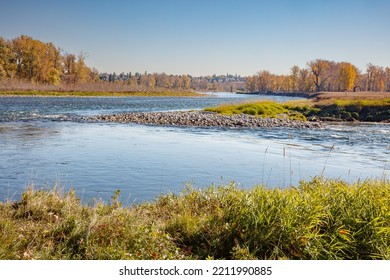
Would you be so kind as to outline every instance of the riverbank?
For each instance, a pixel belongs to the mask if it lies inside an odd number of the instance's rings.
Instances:
[[[308,92],[246,92],[242,91],[244,92],[237,92],[237,94],[245,94],[254,95],[267,96],[272,95],[277,96],[296,97],[300,97],[309,99],[310,98],[315,98],[317,94],[316,93]]]
[[[122,206],[118,199],[121,192],[115,192],[109,205],[97,201],[89,205],[81,204],[74,191],[64,192],[59,189],[40,190],[32,188],[26,190],[19,201],[0,202],[0,259],[151,259],[300,259],[304,260],[331,259],[390,259],[390,240],[389,236],[390,220],[390,183],[385,180],[367,180],[349,184],[336,180],[316,178],[309,182],[301,182],[298,186],[285,189],[266,189],[258,186],[245,191],[234,186],[213,186],[202,190],[188,189],[179,195],[169,194],[158,196],[155,201],[127,207]]]
[[[262,127],[277,127],[300,128],[317,128],[321,127],[321,123],[317,122],[308,122],[297,120],[282,116],[279,118],[261,118],[246,114],[224,115],[203,111],[175,111],[173,112],[142,112],[128,113],[109,115],[96,116],[88,118],[88,120],[93,121],[115,122],[122,123],[152,124],[159,125],[182,126],[211,127],[232,127],[236,128],[247,127],[251,128]]]
[[[133,97],[131,96],[140,97],[156,97],[160,96],[165,97],[197,97],[205,95],[197,92],[189,91],[166,91],[144,92],[101,92],[93,91],[95,92],[83,91],[34,91],[0,91],[0,96],[13,96],[22,97],[26,96],[29,97],[33,96],[40,97],[40,96],[45,97]]]
[[[291,101],[283,103],[279,103],[271,101],[244,102],[240,104],[226,104],[211,108],[207,108],[204,110],[225,115],[246,114],[261,117],[272,117],[284,115],[292,119],[315,121],[338,122],[373,122],[390,123],[390,98],[372,99],[341,99],[329,98],[322,96],[315,100],[303,100]]]
[[[348,100],[371,99],[369,100],[376,99],[390,99],[390,92],[372,92],[368,91],[354,92],[328,92],[322,91],[324,92],[237,92],[237,94],[261,95],[263,96],[266,95],[282,96],[293,97],[302,97],[308,99],[313,99],[317,101],[329,100],[340,99]]]

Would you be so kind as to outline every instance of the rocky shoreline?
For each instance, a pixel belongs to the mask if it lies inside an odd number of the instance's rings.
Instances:
[[[238,128],[245,127],[249,128],[268,127],[306,128],[319,128],[323,125],[319,122],[306,122],[288,119],[289,118],[262,118],[244,114],[230,115],[221,115],[216,113],[201,111],[174,111],[172,112],[136,112],[108,115],[95,116],[88,119],[91,121],[99,121],[125,123],[150,124],[174,126],[213,127],[229,127]]]

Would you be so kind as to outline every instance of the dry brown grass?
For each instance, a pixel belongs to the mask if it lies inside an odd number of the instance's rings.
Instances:
[[[321,102],[325,102],[335,100],[360,100],[364,99],[365,100],[373,100],[390,99],[390,92],[318,92],[315,97],[316,101]]]
[[[27,81],[16,79],[4,79],[0,81],[0,92],[15,91],[25,91],[54,92],[93,92],[116,93],[146,92],[150,93],[151,92],[155,93],[168,92],[180,92],[185,91],[189,92],[192,89],[167,88],[163,88],[159,87],[151,88],[136,84],[137,85],[130,85],[123,81],[118,81],[114,83],[107,82],[103,81],[94,81],[83,83],[69,84],[63,83],[57,86],[53,85],[43,84],[38,84]]]

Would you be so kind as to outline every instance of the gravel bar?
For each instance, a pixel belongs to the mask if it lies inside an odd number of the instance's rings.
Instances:
[[[89,118],[89,120],[110,122],[125,123],[150,124],[172,126],[185,126],[208,127],[233,127],[237,128],[244,127],[252,128],[263,127],[277,127],[300,128],[318,128],[322,127],[321,122],[306,122],[288,119],[287,117],[277,118],[262,118],[250,115],[243,114],[229,115],[223,115],[211,112],[199,111],[172,111],[170,112],[136,112],[107,115],[96,116]]]

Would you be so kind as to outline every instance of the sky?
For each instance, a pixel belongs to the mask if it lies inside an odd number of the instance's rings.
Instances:
[[[339,62],[346,61],[352,63],[364,71],[368,63],[380,66],[390,66],[390,1],[384,0],[229,0],[130,0],[126,1],[112,0],[88,0],[26,1],[15,0],[11,1],[0,0],[0,37],[12,39],[21,35],[27,35],[44,42],[52,42],[65,52],[77,54],[85,53],[88,66],[96,68],[100,72],[139,72],[177,74],[187,74],[195,76],[221,74],[253,75],[261,70],[267,70],[275,74],[288,74],[292,66],[306,67],[307,62],[318,58]]]

